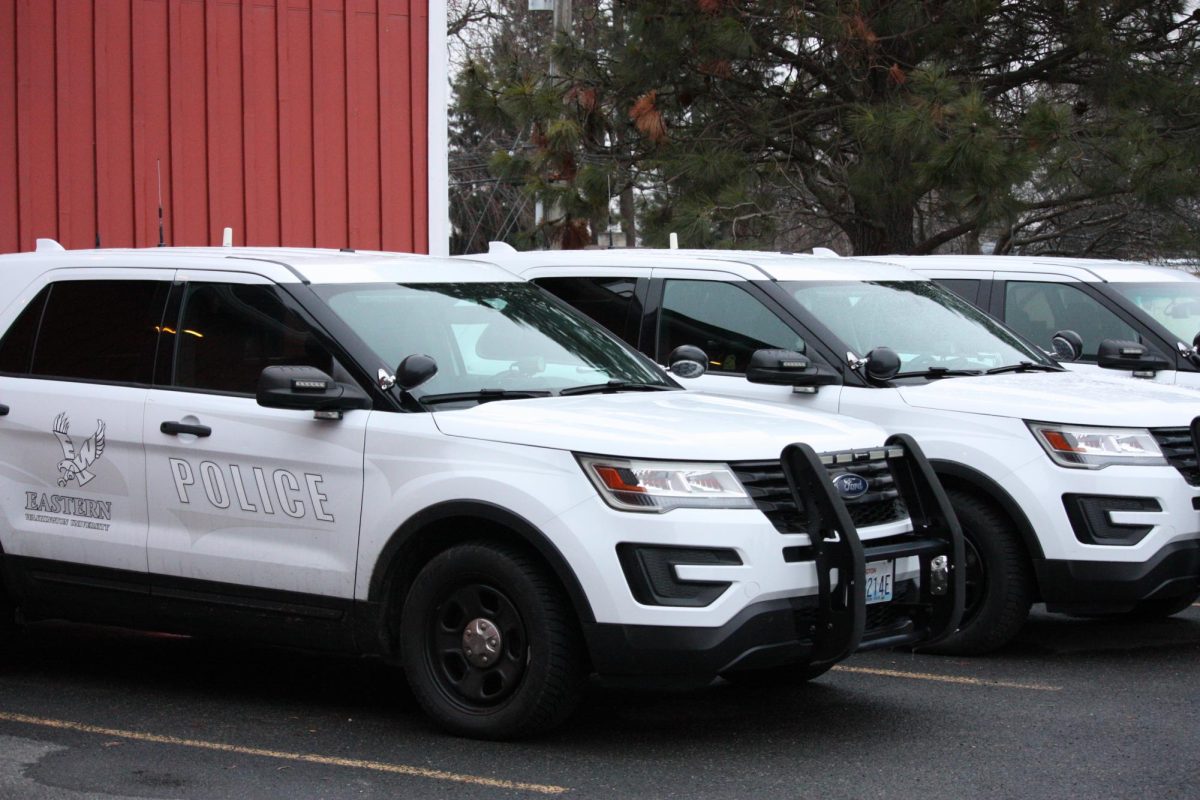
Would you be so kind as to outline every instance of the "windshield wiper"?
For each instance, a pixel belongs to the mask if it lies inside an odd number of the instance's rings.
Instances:
[[[674,389],[673,387],[661,384],[654,384],[631,382],[617,379],[613,379],[605,383],[584,385],[564,388],[559,392],[559,396],[566,396],[599,393],[611,393],[627,391],[661,391]]]
[[[1027,361],[1023,361],[1016,364],[1002,366],[989,369],[984,373],[990,375],[1012,372],[1043,371],[1052,371],[1056,372],[1065,371],[1060,367],[1035,363]]]
[[[948,377],[971,376],[983,375],[983,371],[979,370],[953,369],[933,366],[923,370],[898,373],[893,378],[922,377],[932,380]]]
[[[474,400],[481,404],[496,400],[521,399],[551,396],[551,392],[547,390],[526,390],[492,389],[484,388],[476,391],[457,392],[427,395],[417,399],[421,404],[428,406],[456,402],[462,402]]]

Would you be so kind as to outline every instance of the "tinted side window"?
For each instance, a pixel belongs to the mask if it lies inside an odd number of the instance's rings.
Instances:
[[[674,348],[686,344],[699,346],[706,352],[713,371],[740,372],[745,370],[751,354],[760,348],[778,348],[803,351],[806,345],[801,337],[759,301],[737,285],[710,281],[670,280],[665,283],[658,335],[657,359],[663,363]]]
[[[176,343],[173,385],[180,387],[241,394],[255,394],[259,375],[265,367],[275,365],[314,366],[331,375],[334,370],[332,357],[318,341],[310,327],[273,286],[193,283],[186,287],[180,321],[175,331]]]
[[[31,369],[32,375],[94,381],[147,384],[151,383],[156,345],[169,283],[162,281],[112,281],[72,281],[53,284],[41,320]]]
[[[936,283],[950,290],[956,294],[974,305],[978,305],[979,293],[980,285],[981,281],[972,279],[940,279],[935,279]]]
[[[30,371],[37,332],[51,287],[47,286],[25,308],[9,328],[0,342],[0,373],[26,374]]]
[[[1082,360],[1096,360],[1099,342],[1106,338],[1139,341],[1137,332],[1099,302],[1080,289],[1069,284],[1025,281],[1011,281],[1006,284],[1005,299],[1005,322],[1037,345],[1048,348],[1052,335],[1059,330],[1072,329],[1082,337],[1084,346]]]
[[[590,277],[582,278],[564,277],[536,279],[536,283],[597,322],[632,345],[636,345],[636,324],[643,314],[642,304],[636,299],[636,278],[612,277]]]

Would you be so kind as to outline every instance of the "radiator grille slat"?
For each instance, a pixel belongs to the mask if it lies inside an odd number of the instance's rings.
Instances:
[[[879,450],[871,451],[853,451],[821,455],[834,457],[851,455],[853,459],[846,463],[835,463],[827,466],[826,471],[831,478],[844,473],[852,473],[863,477],[868,482],[868,491],[860,497],[844,500],[853,522],[860,528],[888,523],[906,518],[907,510],[897,490],[887,460]],[[789,490],[780,461],[731,462],[731,467],[751,498],[781,533],[803,532],[806,520],[805,509],[797,507]]]
[[[1189,428],[1162,428],[1150,430],[1169,464],[1177,469],[1189,485],[1200,486],[1200,465]]]

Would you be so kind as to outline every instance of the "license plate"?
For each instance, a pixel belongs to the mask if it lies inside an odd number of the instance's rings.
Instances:
[[[866,588],[866,604],[872,604],[893,601],[894,565],[894,560],[870,562],[865,565]]]

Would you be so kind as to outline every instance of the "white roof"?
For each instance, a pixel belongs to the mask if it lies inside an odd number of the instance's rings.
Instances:
[[[903,267],[855,259],[820,255],[722,250],[678,250],[629,248],[604,250],[544,251],[518,252],[506,247],[470,257],[492,262],[523,276],[544,275],[564,269],[588,272],[603,270],[611,274],[620,269],[663,270],[687,270],[699,272],[723,272],[748,280],[813,281],[846,280],[895,280],[910,281],[927,279]]]
[[[0,255],[0,310],[27,286],[46,272],[63,269],[73,270],[94,268],[99,270],[140,269],[240,272],[260,275],[278,283],[329,283],[506,282],[518,280],[509,273],[485,262],[385,252],[297,248],[226,247],[63,250],[52,245],[31,253]]]
[[[991,272],[1046,273],[1066,276],[1085,282],[1184,282],[1200,280],[1184,270],[1126,261],[1045,256],[934,255],[925,256],[888,255],[862,257],[863,260],[896,264],[927,274],[934,272]]]

